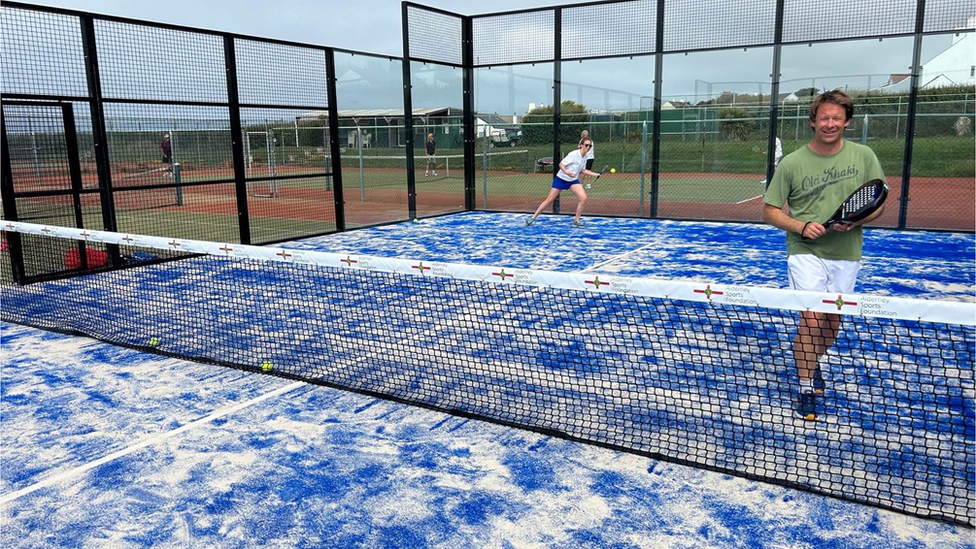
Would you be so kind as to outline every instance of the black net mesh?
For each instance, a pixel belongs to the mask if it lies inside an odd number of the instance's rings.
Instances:
[[[109,234],[48,230],[60,247],[121,245],[121,262],[193,252],[207,255],[25,286],[13,285],[8,254],[3,256],[2,319],[91,337],[144,350],[322,383],[791,486],[920,515],[974,524],[972,420],[976,345],[973,304],[925,302],[866,296],[833,296],[781,290],[473,266]],[[854,312],[843,316],[841,333],[818,365],[821,395],[815,396],[816,422],[796,417],[794,342],[803,309]],[[7,224],[3,228],[32,231],[31,238],[46,238],[39,228]],[[898,320],[924,310],[919,320]]]
[[[504,15],[475,17],[472,22],[473,44],[473,60],[475,66],[481,66],[516,63],[553,61],[555,51],[554,10],[541,10],[530,12]]]
[[[668,0],[665,4],[664,43],[665,51],[680,51],[709,48],[738,47],[770,43],[774,40],[776,4],[775,0],[745,0],[731,4],[719,5],[691,0]]]
[[[838,0],[828,3],[817,0],[786,0],[784,5],[783,42],[796,42],[863,37],[914,32],[916,8],[916,0]],[[828,13],[833,14],[828,25],[824,23],[824,18]]]
[[[458,65],[462,64],[462,21],[461,17],[428,10],[414,6],[409,6],[407,12],[407,21],[409,36],[410,58]]]
[[[103,20],[95,20],[95,29],[98,47],[98,59],[103,95],[107,98],[137,99],[173,101],[227,102],[227,90],[223,42],[221,36]]]
[[[84,96],[88,94],[80,19],[72,16],[31,11],[3,6],[0,11],[0,92],[7,94],[14,93],[52,95]]]
[[[974,13],[973,3],[969,0],[926,0],[925,4],[923,29],[925,32],[938,31],[976,29],[976,13]]]
[[[589,5],[563,9],[561,18],[564,24],[561,35],[562,39],[561,54],[564,59],[651,53],[655,52],[657,3],[649,0],[597,5]]]
[[[324,50],[265,42],[237,39],[235,43],[239,97],[241,104],[285,105],[328,108],[327,75]]]

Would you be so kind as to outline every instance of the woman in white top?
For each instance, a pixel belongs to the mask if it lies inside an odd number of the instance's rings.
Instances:
[[[554,177],[551,190],[546,198],[531,217],[525,221],[527,226],[531,225],[544,209],[549,207],[562,190],[571,190],[579,199],[573,223],[573,227],[580,227],[584,225],[580,218],[582,212],[588,196],[579,180],[579,175],[588,175],[595,178],[598,174],[585,168],[587,155],[593,144],[592,139],[586,138],[580,141],[579,149],[571,152],[562,160]]]

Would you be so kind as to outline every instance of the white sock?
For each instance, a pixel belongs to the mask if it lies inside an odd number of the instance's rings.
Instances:
[[[802,393],[810,393],[814,391],[813,383],[812,380],[806,380],[800,379],[800,389]]]

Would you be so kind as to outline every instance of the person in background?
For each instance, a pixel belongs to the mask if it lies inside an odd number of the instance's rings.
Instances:
[[[774,165],[774,174],[778,167],[779,163],[783,156],[783,152],[782,143],[779,137],[777,135],[775,138]],[[763,184],[767,183],[765,177],[761,182]],[[768,151],[763,151],[763,155],[768,155]]]
[[[162,153],[162,158],[161,162],[165,165],[163,167],[169,176],[173,173],[172,147],[170,135],[167,132],[164,136],[160,144],[160,148]]]
[[[427,163],[425,171],[425,176],[428,176],[432,172],[434,176],[437,176],[436,169],[436,158],[435,160],[436,146],[435,137],[433,133],[430,133],[425,143],[425,152],[427,160]]]
[[[784,157],[765,194],[762,215],[764,221],[786,232],[788,279],[791,289],[841,295],[853,292],[860,267],[863,242],[863,225],[882,215],[883,207],[863,220],[850,224],[836,224],[829,230],[822,225],[851,193],[867,181],[884,176],[880,163],[872,150],[866,146],[844,140],[843,135],[854,114],[854,103],[844,92],[837,90],[819,95],[811,104],[808,117],[814,135],[809,144]],[[806,311],[801,313],[793,350],[799,381],[799,391],[795,405],[796,414],[807,422],[817,419],[817,395],[823,393],[823,378],[819,362],[836,340],[841,324],[840,315]]]

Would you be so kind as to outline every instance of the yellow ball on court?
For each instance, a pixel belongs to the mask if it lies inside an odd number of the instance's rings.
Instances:
[[[262,372],[266,372],[264,373],[271,372],[273,369],[273,365],[272,363],[268,361],[264,361],[261,366]]]
[[[159,342],[159,338],[153,337],[149,339],[148,344],[153,347],[154,347],[158,346]]]
[[[611,168],[610,173],[614,173],[616,172],[615,168]]]
[[[413,221],[413,222],[418,223],[419,221],[418,217],[417,219],[416,217]]]

